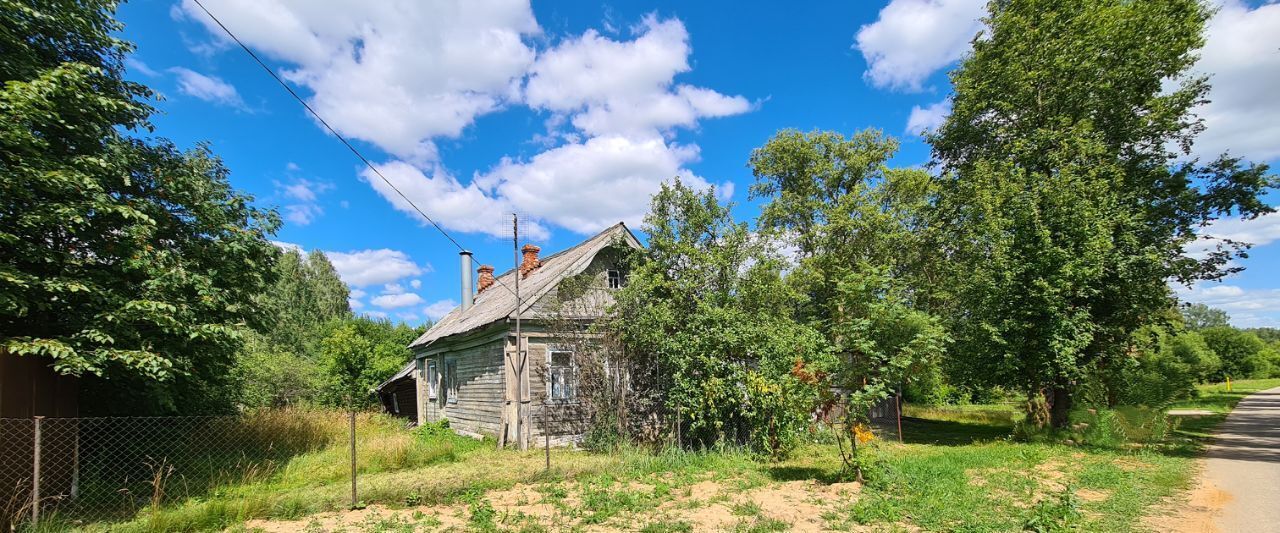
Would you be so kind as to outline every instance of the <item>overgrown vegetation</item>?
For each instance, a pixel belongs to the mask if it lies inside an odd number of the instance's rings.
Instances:
[[[181,408],[226,410],[234,403],[229,371],[245,325],[258,325],[266,317],[254,297],[272,283],[277,252],[266,238],[280,225],[276,213],[253,206],[253,198],[231,188],[222,162],[203,145],[184,151],[165,139],[149,139],[152,90],[124,78],[124,60],[134,47],[115,36],[121,26],[113,17],[116,1],[59,2],[0,2],[0,116],[0,326],[0,349],[22,356],[46,358],[61,373],[87,376],[89,404],[128,404],[136,412],[163,412]]]
[[[545,473],[537,456],[497,451],[433,425],[409,433],[387,418],[362,414],[359,461],[367,503],[463,505],[466,527],[487,530],[538,523],[500,511],[485,492],[527,482],[544,486],[551,505],[577,525],[609,525],[688,491],[681,506],[727,506],[734,530],[767,531],[783,527],[759,502],[735,501],[727,491],[695,499],[692,487],[705,482],[743,492],[780,481],[865,479],[862,495],[827,498],[823,526],[869,524],[949,530],[1125,530],[1149,504],[1185,483],[1196,440],[1220,415],[1171,424],[1163,412],[1170,405],[1203,405],[1222,412],[1239,398],[1203,382],[1268,377],[1280,373],[1276,330],[1236,330],[1221,311],[1193,306],[1180,314],[1168,283],[1216,280],[1233,272],[1247,244],[1225,241],[1201,257],[1186,253],[1198,230],[1221,216],[1252,218],[1275,211],[1262,198],[1278,184],[1267,167],[1224,155],[1210,163],[1187,158],[1201,124],[1193,112],[1210,87],[1191,70],[1212,8],[1199,0],[1029,0],[990,3],[983,35],[953,73],[952,112],[928,138],[935,160],[930,168],[892,168],[898,141],[880,132],[780,132],[751,154],[752,199],[761,202],[755,225],[736,220],[712,189],[696,190],[676,179],[654,196],[644,225],[649,247],[635,256],[611,320],[583,334],[581,377],[590,387],[591,443],[613,455],[556,452],[558,468]],[[87,414],[203,413],[286,406],[368,407],[371,387],[404,365],[407,345],[421,330],[351,316],[346,289],[323,254],[279,250],[268,242],[278,217],[230,187],[221,162],[204,147],[188,151],[137,136],[149,127],[151,90],[123,79],[123,62],[132,45],[118,39],[113,1],[44,3],[0,0],[0,82],[0,347],[19,356],[48,358],[59,372],[87,375]],[[245,434],[277,440],[254,473],[168,507],[160,488],[174,464],[156,463],[153,506],[120,530],[219,530],[255,517],[291,518],[345,505],[343,428],[319,411],[290,411],[288,421],[249,411],[279,434],[244,427]],[[940,406],[905,421],[902,445],[877,438],[868,411],[899,391]],[[646,531],[697,529],[686,516],[651,516]],[[658,453],[632,447],[641,440],[669,444]],[[611,355],[591,358],[591,345]]]
[[[790,527],[853,528],[861,526],[932,530],[1128,531],[1141,529],[1140,520],[1154,504],[1189,483],[1198,439],[1168,438],[1152,447],[1067,445],[1056,442],[1022,442],[1009,438],[1021,409],[1008,405],[913,409],[905,423],[905,444],[881,441],[865,447],[866,485],[841,484],[846,470],[831,439],[809,439],[797,445],[785,460],[771,460],[744,449],[689,451],[668,447],[655,450],[624,446],[603,454],[552,449],[552,469],[544,472],[541,452],[497,451],[491,442],[460,437],[433,425],[411,433],[380,416],[362,416],[360,422],[361,500],[373,510],[369,515],[351,515],[353,522],[324,518],[356,527],[414,527],[536,531],[575,527],[677,531],[717,529],[780,530]],[[86,525],[85,530],[150,531],[235,529],[250,520],[266,518],[321,530],[314,513],[344,510],[349,503],[343,418],[319,418],[303,413],[298,417],[273,419],[293,425],[312,424],[331,439],[321,448],[294,456],[266,476],[231,484],[204,497],[142,512],[136,520],[124,523]],[[1250,391],[1280,382],[1243,382],[1240,386]]]
[[[758,452],[782,457],[794,445],[819,394],[813,383],[805,383],[789,372],[797,362],[823,352],[820,338],[813,329],[795,321],[792,315],[800,296],[782,280],[783,261],[763,241],[751,233],[746,224],[732,221],[729,207],[719,203],[713,190],[698,192],[676,181],[656,194],[643,228],[649,236],[648,246],[631,270],[628,285],[619,293],[616,316],[609,327],[622,341],[637,394],[651,395],[675,427],[671,434],[681,446],[702,447],[748,444]]]

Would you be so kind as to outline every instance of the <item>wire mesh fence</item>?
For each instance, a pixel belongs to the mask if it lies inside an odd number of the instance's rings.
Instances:
[[[287,412],[240,416],[72,418],[0,418],[0,530],[45,522],[70,524],[131,519],[141,511],[191,499],[221,496],[235,487],[271,478],[293,457],[346,440],[347,414],[334,412],[317,425],[314,415],[305,423],[299,423]]]

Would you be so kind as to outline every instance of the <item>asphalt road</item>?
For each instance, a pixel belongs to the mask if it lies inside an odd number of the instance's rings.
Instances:
[[[1217,530],[1225,533],[1246,532],[1280,532],[1280,387],[1253,394],[1241,401],[1220,427],[1213,444],[1207,452],[1204,474],[1208,481],[1229,495],[1220,513],[1213,519]]]

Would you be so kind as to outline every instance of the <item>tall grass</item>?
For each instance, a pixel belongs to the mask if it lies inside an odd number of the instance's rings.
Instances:
[[[158,531],[221,529],[257,516],[292,516],[341,506],[341,497],[315,497],[311,492],[320,487],[348,487],[351,467],[349,413],[318,409],[261,410],[234,417],[213,419],[188,435],[163,433],[165,439],[181,439],[186,442],[165,444],[166,457],[151,459],[149,477],[126,487],[145,505],[122,509],[117,504],[111,515],[96,515],[107,520],[90,524],[86,529]],[[403,421],[375,413],[356,414],[356,467],[361,477],[416,468],[457,460],[465,453],[483,446],[480,442],[446,433],[416,433],[404,428]],[[64,529],[94,515],[52,513],[40,528]]]

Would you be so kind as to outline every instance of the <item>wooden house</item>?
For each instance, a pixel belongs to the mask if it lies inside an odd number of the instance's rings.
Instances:
[[[438,321],[433,327],[410,345],[414,358],[418,421],[424,423],[446,419],[457,433],[474,436],[494,436],[500,443],[527,447],[532,438],[541,443],[545,437],[559,444],[579,440],[583,425],[574,423],[577,414],[575,353],[549,324],[554,320],[563,323],[565,309],[577,310],[571,319],[583,325],[603,316],[613,302],[613,293],[625,283],[624,259],[629,250],[642,247],[626,225],[619,223],[564,251],[542,258],[538,246],[525,245],[520,266],[495,277],[493,266],[480,265],[475,294],[471,288],[471,253],[462,252],[462,304]],[[573,306],[566,306],[561,284],[572,278],[576,287],[585,285],[588,290],[573,290]]]

